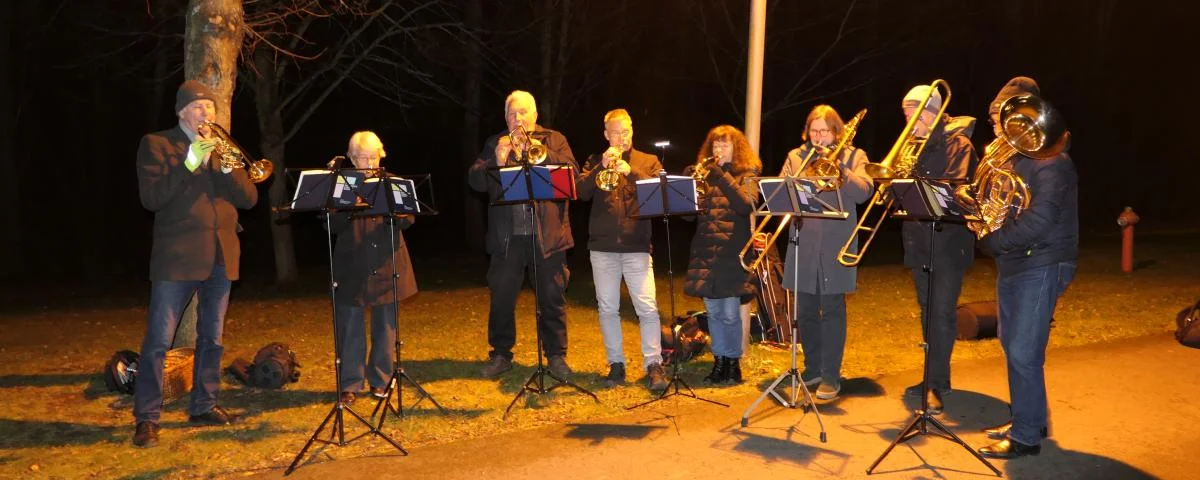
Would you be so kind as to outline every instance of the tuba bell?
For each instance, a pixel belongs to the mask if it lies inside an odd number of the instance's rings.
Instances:
[[[243,149],[236,143],[225,129],[215,122],[207,121],[201,125],[208,127],[216,143],[211,154],[217,156],[222,169],[231,169],[242,168],[246,169],[250,182],[259,183],[269,178],[273,171],[273,163],[266,159],[250,162]]]
[[[1049,159],[1061,153],[1069,139],[1065,124],[1054,107],[1038,97],[1029,94],[1011,97],[1002,103],[999,114],[1000,132],[996,139],[988,145],[971,184],[960,187],[957,196],[973,206],[978,220],[968,221],[967,226],[979,239],[999,229],[1011,218],[1015,218],[1028,208],[1031,200],[1027,185],[1013,169],[1012,158],[1018,153],[1034,159]]]

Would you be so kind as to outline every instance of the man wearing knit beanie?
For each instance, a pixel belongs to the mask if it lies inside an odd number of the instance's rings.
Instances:
[[[905,396],[919,399],[924,394],[928,400],[930,413],[937,414],[943,410],[943,397],[951,392],[950,360],[957,334],[957,305],[964,277],[974,258],[974,235],[961,223],[939,222],[940,229],[931,228],[930,221],[906,220],[901,224],[905,266],[910,269],[915,288],[916,298],[921,310],[922,331],[929,349],[927,357],[928,373],[923,382],[906,388]],[[915,136],[925,138],[925,144],[913,168],[912,176],[927,179],[951,179],[964,182],[969,178],[969,169],[977,156],[968,136],[975,125],[972,117],[951,118],[948,114],[937,120],[936,115],[943,106],[943,97],[932,85],[919,85],[909,90],[901,104],[907,120],[920,115],[915,128]],[[917,112],[920,102],[928,97],[924,110]],[[927,265],[936,265],[936,269],[925,270]]]
[[[215,119],[216,109],[214,93],[200,82],[186,81],[177,90],[174,107],[179,121],[173,128],[144,135],[136,155],[139,196],[144,207],[155,214],[150,265],[151,293],[135,391],[133,411],[136,423],[133,444],[138,447],[157,446],[162,400],[164,358],[185,305],[196,293],[198,306],[192,392],[190,396],[188,422],[194,425],[228,425],[238,420],[238,416],[227,412],[217,404],[220,381],[220,365],[223,352],[221,336],[232,281],[239,278],[240,243],[237,236],[238,220],[237,209],[250,209],[257,203],[257,189],[250,181],[245,169],[222,169],[209,160],[215,139],[205,139],[205,122]]]
[[[1008,218],[1002,227],[985,235],[979,242],[981,250],[994,258],[998,274],[996,290],[1000,342],[1005,353],[1009,386],[1011,421],[984,431],[999,442],[978,449],[980,454],[992,458],[1013,458],[1040,453],[1040,441],[1048,436],[1048,413],[1044,366],[1051,319],[1058,299],[1075,276],[1078,252],[1078,179],[1072,161],[1065,152],[1049,158],[1035,159],[1016,153],[1007,163],[1012,172],[1025,181],[1029,192],[1030,203],[1028,208]],[[1037,83],[1027,77],[1016,77],[1005,84],[990,107],[993,121],[998,121],[999,104],[1015,95],[1030,94],[1041,95]]]

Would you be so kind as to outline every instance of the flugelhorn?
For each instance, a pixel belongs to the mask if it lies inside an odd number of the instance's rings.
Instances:
[[[980,220],[967,222],[967,227],[981,238],[999,229],[1011,218],[1015,218],[1028,208],[1031,200],[1028,188],[1023,179],[1013,170],[1011,160],[1016,153],[1035,159],[1047,159],[1058,155],[1064,148],[1068,138],[1065,124],[1054,107],[1037,97],[1029,94],[1011,97],[1002,103],[999,114],[1000,131],[997,137],[985,150],[985,155],[977,168],[973,182],[960,188],[956,196],[968,199]]]
[[[222,169],[228,169],[245,168],[251,182],[260,183],[269,177],[273,171],[273,163],[266,159],[250,162],[244,150],[236,143],[225,129],[213,121],[205,121],[202,125],[208,128],[216,142],[212,152],[218,159]]]
[[[928,137],[917,137],[917,128],[918,122],[933,94],[939,86],[945,90],[941,106],[933,120],[928,127],[931,135],[934,128],[939,128],[951,99],[952,92],[945,80],[937,79],[930,84],[929,91],[919,104],[886,157],[879,164],[870,163],[866,165],[866,171],[877,183],[875,194],[860,213],[859,221],[840,251],[837,258],[842,265],[850,267],[858,265],[890,210],[894,200],[889,193],[889,184],[891,179],[910,177],[916,167],[916,163],[927,144]],[[876,206],[880,208],[877,217],[870,225],[868,220]],[[859,234],[866,231],[868,235],[858,246]]]
[[[708,156],[700,159],[696,163],[685,168],[685,174],[690,176],[696,181],[696,192],[697,196],[701,197],[707,194],[709,186],[706,181],[710,171],[714,166],[718,158],[717,156]]]
[[[597,174],[595,180],[596,186],[603,191],[610,192],[616,189],[620,184],[622,177],[616,169],[616,162],[621,159],[621,153],[628,149],[628,144],[623,144],[618,147],[611,147],[605,151],[604,156],[609,158],[609,162],[608,167],[600,170]]]

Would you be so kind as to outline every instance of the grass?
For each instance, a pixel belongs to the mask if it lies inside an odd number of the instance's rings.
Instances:
[[[220,403],[247,416],[246,422],[233,428],[190,428],[186,423],[186,399],[165,406],[161,446],[147,450],[131,448],[130,397],[105,392],[97,372],[109,355],[118,349],[136,348],[144,328],[145,307],[140,301],[63,301],[58,305],[0,315],[5,334],[0,342],[0,392],[6,400],[0,406],[0,477],[87,478],[160,478],[227,476],[286,466],[332,406],[334,387],[328,297],[319,293],[297,296],[250,292],[241,286],[230,308],[225,333],[225,365],[237,357],[250,359],[258,348],[271,341],[288,342],[303,365],[301,380],[283,390],[259,390],[225,382]],[[632,360],[630,386],[605,390],[599,382],[606,369],[589,275],[577,262],[569,298],[570,363],[576,371],[576,381],[599,395],[600,403],[563,389],[515,407],[507,422],[500,417],[535,363],[531,294],[524,294],[519,301],[517,368],[498,381],[479,379],[477,373],[485,360],[488,293],[482,283],[482,266],[419,270],[423,293],[401,307],[405,367],[450,413],[443,416],[430,409],[427,401],[402,422],[390,418],[384,430],[410,448],[561,423],[577,422],[618,415],[628,406],[651,397],[640,382],[641,361]],[[1051,349],[1172,331],[1176,312],[1200,298],[1200,256],[1195,249],[1200,233],[1187,232],[1138,238],[1142,268],[1130,275],[1119,271],[1119,238],[1096,237],[1082,250],[1080,275],[1059,303]],[[860,268],[859,292],[849,298],[849,336],[843,372],[851,379],[920,369],[918,310],[907,270],[896,264]],[[742,363],[747,380],[742,386],[697,389],[706,398],[726,400],[753,394],[788,367],[788,353],[754,344]],[[364,439],[343,447],[313,447],[306,462],[395,453],[379,439]],[[961,302],[993,299],[994,265],[982,257],[967,275]],[[953,360],[1001,357],[1000,346],[993,340],[958,342]],[[638,360],[636,319],[626,300],[623,312],[626,355]],[[681,369],[694,387],[711,366],[708,354]],[[703,309],[699,299],[677,296],[677,312]],[[667,311],[666,278],[659,278],[659,303]],[[369,415],[369,406],[360,400],[355,410]],[[362,431],[358,423],[346,422],[351,431]]]

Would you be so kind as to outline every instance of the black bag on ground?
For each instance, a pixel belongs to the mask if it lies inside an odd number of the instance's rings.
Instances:
[[[1179,312],[1177,316],[1177,329],[1175,334],[1176,338],[1182,345],[1194,348],[1200,348],[1200,300],[1194,305],[1186,308]]]
[[[134,391],[139,354],[129,350],[122,350],[113,354],[104,366],[102,374],[108,391],[114,391],[125,394],[133,394]]]
[[[689,312],[686,316],[675,319],[671,326],[662,326],[661,334],[662,353],[664,364],[668,365],[675,360],[685,362],[702,353],[708,346],[710,342],[706,312]],[[675,329],[678,329],[679,345],[675,343]]]
[[[286,344],[278,342],[272,342],[263,347],[256,353],[253,363],[248,365],[241,359],[235,360],[229,368],[230,372],[240,379],[248,378],[249,385],[261,388],[278,389],[290,382],[297,382],[300,376],[299,364],[296,360],[295,355]],[[241,370],[248,373],[239,375],[237,370]]]

